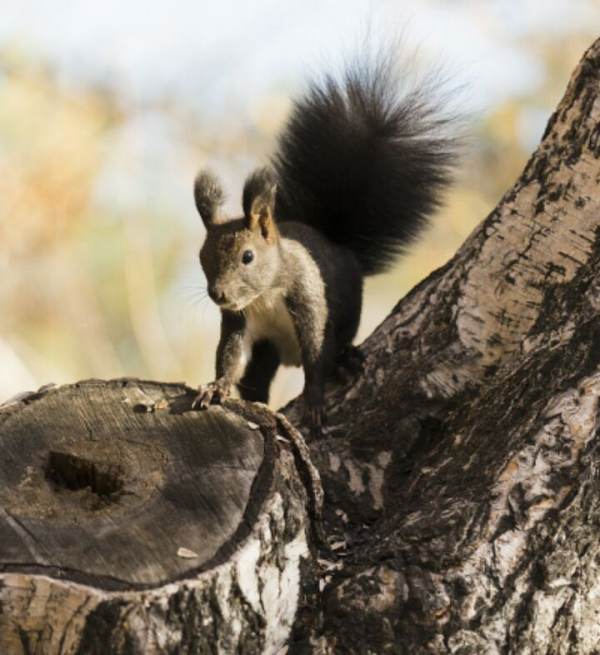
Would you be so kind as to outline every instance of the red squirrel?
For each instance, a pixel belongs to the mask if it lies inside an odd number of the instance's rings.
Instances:
[[[208,285],[208,293],[221,310],[221,335],[217,351],[216,380],[200,388],[196,403],[203,409],[226,398],[236,384],[242,399],[268,402],[270,384],[280,364],[304,367],[305,379],[303,395],[310,426],[319,431],[323,421],[324,383],[336,366],[355,368],[359,352],[352,344],[359,325],[364,277],[384,271],[427,224],[427,219],[439,203],[440,192],[449,184],[456,140],[446,135],[446,121],[430,98],[429,87],[402,94],[390,57],[350,65],[341,77],[327,76],[311,83],[306,93],[295,101],[291,114],[281,133],[269,168],[259,169],[248,178],[243,189],[243,216],[228,218],[220,210],[225,196],[214,174],[202,171],[195,181],[195,203],[208,233],[199,255]]]

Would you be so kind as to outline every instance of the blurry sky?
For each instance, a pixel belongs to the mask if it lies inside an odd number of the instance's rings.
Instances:
[[[580,0],[526,0],[446,1],[422,0],[414,2],[354,0],[256,0],[247,3],[240,0],[162,2],[142,0],[92,2],[88,0],[20,0],[12,2],[2,2],[1,41],[16,43],[50,61],[66,81],[103,80],[127,100],[139,104],[165,99],[218,116],[231,113],[239,121],[247,118],[253,104],[277,87],[295,86],[307,69],[315,68],[340,52],[349,52],[370,29],[375,37],[401,34],[409,45],[417,45],[445,64],[462,81],[474,83],[465,99],[480,109],[527,88],[544,74],[536,55],[527,48],[526,38],[537,33],[555,37],[600,25],[600,3]]]
[[[219,314],[202,295],[203,282],[196,259],[203,232],[193,208],[191,185],[196,169],[209,165],[220,173],[230,193],[228,209],[238,211],[242,178],[257,164],[264,163],[293,96],[312,72],[335,66],[368,35],[373,44],[400,36],[404,50],[420,68],[442,65],[451,86],[459,89],[453,101],[467,116],[469,139],[457,187],[426,238],[394,273],[369,283],[361,335],[366,336],[407,290],[433,268],[444,262],[517,176],[565,86],[571,70],[600,27],[600,3],[586,0],[420,1],[415,2],[348,0],[329,2],[279,0],[196,2],[23,0],[3,2],[0,9],[0,359],[0,401],[21,390],[49,382],[69,382],[80,378],[132,375],[198,383],[211,378]],[[279,378],[274,396],[274,405],[300,390],[299,375]]]

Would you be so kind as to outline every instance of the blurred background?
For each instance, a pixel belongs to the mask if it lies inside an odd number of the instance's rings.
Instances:
[[[136,376],[197,384],[212,379],[219,320],[218,311],[203,295],[204,281],[196,257],[204,232],[194,208],[191,189],[196,170],[207,165],[218,171],[229,193],[227,210],[239,213],[242,179],[256,164],[264,164],[294,96],[312,72],[334,64],[369,32],[373,41],[400,34],[414,65],[424,68],[441,64],[454,87],[461,87],[453,104],[467,114],[467,141],[456,184],[428,233],[392,273],[368,281],[359,341],[368,335],[412,286],[447,260],[515,180],[538,141],[576,63],[600,31],[600,4],[595,0],[419,0],[410,3],[360,0],[271,0],[167,1],[3,0],[0,23],[0,402],[14,394],[49,382],[62,383],[90,377]],[[274,381],[272,404],[276,407],[302,389],[301,372],[287,370]]]

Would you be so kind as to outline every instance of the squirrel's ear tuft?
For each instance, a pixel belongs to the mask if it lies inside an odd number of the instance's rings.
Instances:
[[[212,225],[219,222],[219,210],[225,199],[221,185],[215,175],[209,171],[202,171],[197,175],[194,185],[194,196],[197,209],[204,224],[207,229]]]
[[[243,211],[250,230],[260,230],[265,240],[270,241],[275,240],[277,233],[274,217],[274,209],[276,193],[276,184],[274,176],[271,170],[267,168],[261,168],[252,173],[246,180],[243,191]]]

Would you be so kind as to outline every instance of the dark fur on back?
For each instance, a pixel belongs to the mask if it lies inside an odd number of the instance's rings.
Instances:
[[[402,94],[399,78],[394,72],[393,57],[382,55],[366,64],[350,65],[340,80],[330,76],[312,83],[305,95],[294,103],[291,115],[279,138],[277,150],[272,162],[278,182],[276,215],[277,219],[299,221],[314,227],[332,241],[353,250],[365,274],[374,274],[385,270],[426,224],[429,215],[438,206],[441,192],[450,180],[450,169],[455,157],[456,141],[444,135],[448,119],[439,114],[428,86]]]

